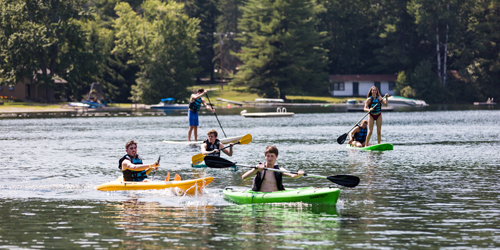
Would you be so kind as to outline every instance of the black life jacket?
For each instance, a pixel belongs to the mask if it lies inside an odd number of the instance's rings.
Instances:
[[[376,105],[377,105],[373,111],[369,113],[373,114],[377,114],[381,112],[381,108],[382,104],[381,101],[378,100],[378,95],[375,99],[372,95],[371,98],[370,96],[371,100],[370,108],[372,108]]]
[[[252,190],[257,192],[260,191],[261,186],[264,179],[267,171],[265,169],[262,177],[261,175],[261,171],[258,171],[253,181]],[[281,172],[277,172],[273,171],[275,176],[277,187],[278,190],[285,190],[284,186],[283,185],[282,176],[283,176]],[[279,169],[279,166],[275,164],[274,169]]]
[[[196,99],[192,102],[189,103],[189,109],[193,110],[194,112],[198,112],[201,106],[202,101],[201,97],[197,99]]]
[[[220,142],[217,138],[214,143],[215,144],[210,143],[208,139],[207,138],[204,142],[206,145],[206,151],[211,151],[215,149],[219,149],[220,145]],[[211,153],[207,155],[209,156],[213,156],[220,157],[220,151],[217,153]]]
[[[147,175],[145,170],[139,171],[135,171],[128,169],[124,171],[122,171],[124,180],[127,181],[132,181],[137,182],[142,181],[145,179],[147,179]],[[127,154],[126,155],[122,157],[119,161],[119,165],[118,167],[121,171],[122,167],[122,162],[126,159],[127,159],[133,164],[143,164],[142,158],[138,155],[136,155],[136,158],[133,158]]]
[[[367,132],[367,128],[363,129],[360,124],[356,125],[359,127],[359,132],[358,132],[354,134],[354,139],[355,141],[364,142],[366,140]]]

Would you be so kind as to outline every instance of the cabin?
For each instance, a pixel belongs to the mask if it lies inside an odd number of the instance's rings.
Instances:
[[[335,97],[365,97],[372,86],[376,86],[382,94],[380,95],[385,95],[387,93],[390,95],[394,95],[394,91],[395,85],[397,78],[397,74],[389,74],[385,75],[330,75],[329,79],[330,83],[328,90],[331,95]]]
[[[41,85],[36,85],[31,83],[30,79],[26,78],[22,81],[20,81],[14,85],[0,85],[0,96],[6,99],[11,99],[24,102],[29,101],[34,101],[53,100],[54,96],[50,98],[46,98],[47,92],[45,86]],[[67,81],[55,75],[53,78],[55,84],[53,89],[62,89],[63,85],[67,83]],[[36,79],[36,75],[32,78]],[[53,90],[51,94],[53,95]]]

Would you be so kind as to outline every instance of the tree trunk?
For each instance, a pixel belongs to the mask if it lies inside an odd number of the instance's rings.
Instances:
[[[449,26],[447,22],[446,27],[446,35],[444,49],[443,58],[444,56],[443,71],[443,75],[442,84],[445,85],[446,85],[447,71],[447,46],[449,34]],[[449,13],[449,4],[448,2],[447,9]]]
[[[440,53],[439,36],[439,31],[438,24],[436,24],[436,38],[437,60],[438,74],[440,81],[441,79],[441,57]]]

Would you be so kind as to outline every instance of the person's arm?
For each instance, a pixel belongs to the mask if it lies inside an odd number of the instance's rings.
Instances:
[[[230,143],[229,146],[230,146],[228,150],[227,148],[222,150],[226,155],[231,156],[233,155],[233,149],[234,143]],[[224,148],[224,146],[221,142],[219,145],[219,149]]]
[[[256,167],[251,170],[248,171],[242,175],[242,180],[245,180],[251,177],[257,173],[259,171],[263,169],[264,169],[264,165],[263,163],[259,163]]]
[[[201,147],[201,152],[204,156],[205,155],[212,153],[206,150],[207,146],[206,142],[205,144],[204,142],[202,145],[201,143],[200,149]]]
[[[283,175],[291,178],[295,179],[299,178],[304,175],[304,171],[302,170],[300,170],[296,173],[298,174],[287,173],[283,173]],[[285,168],[280,167],[280,170],[287,171]]]
[[[154,169],[159,169],[157,168],[161,165],[157,162],[156,162],[152,164],[142,164],[140,165],[136,164],[132,164],[129,160],[125,159],[122,163],[122,171],[128,170],[137,171],[141,171],[145,170],[149,172],[150,171]]]
[[[349,144],[351,144],[353,141],[354,135],[359,131],[359,127],[357,126],[356,128],[352,130],[349,134],[350,139],[348,143]]]
[[[215,109],[212,108],[211,105],[210,105],[205,102],[206,101],[202,99],[202,103],[205,107],[206,108],[211,111],[214,112],[215,112]]]
[[[373,110],[369,108],[370,104],[370,98],[366,98],[368,99],[365,101],[364,111],[367,112],[371,111]]]
[[[388,106],[388,98],[389,94],[387,92],[384,96],[383,98],[382,96],[382,103],[386,106]]]

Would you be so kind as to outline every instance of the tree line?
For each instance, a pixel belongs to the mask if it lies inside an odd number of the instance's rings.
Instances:
[[[31,84],[43,85],[59,99],[79,100],[87,93],[93,81],[101,83],[106,97],[116,102],[156,103],[162,98],[171,97],[186,101],[189,86],[209,82],[214,83],[222,77],[233,86],[240,86],[263,97],[286,99],[286,95],[328,95],[328,76],[334,74],[397,74],[395,92],[402,96],[423,99],[429,102],[469,102],[500,97],[500,0],[245,0],[182,0],[172,1],[150,0],[41,0],[37,1],[15,0],[0,0],[0,85],[10,85],[27,78]],[[68,82],[62,89],[54,88],[54,79],[57,75]]]

